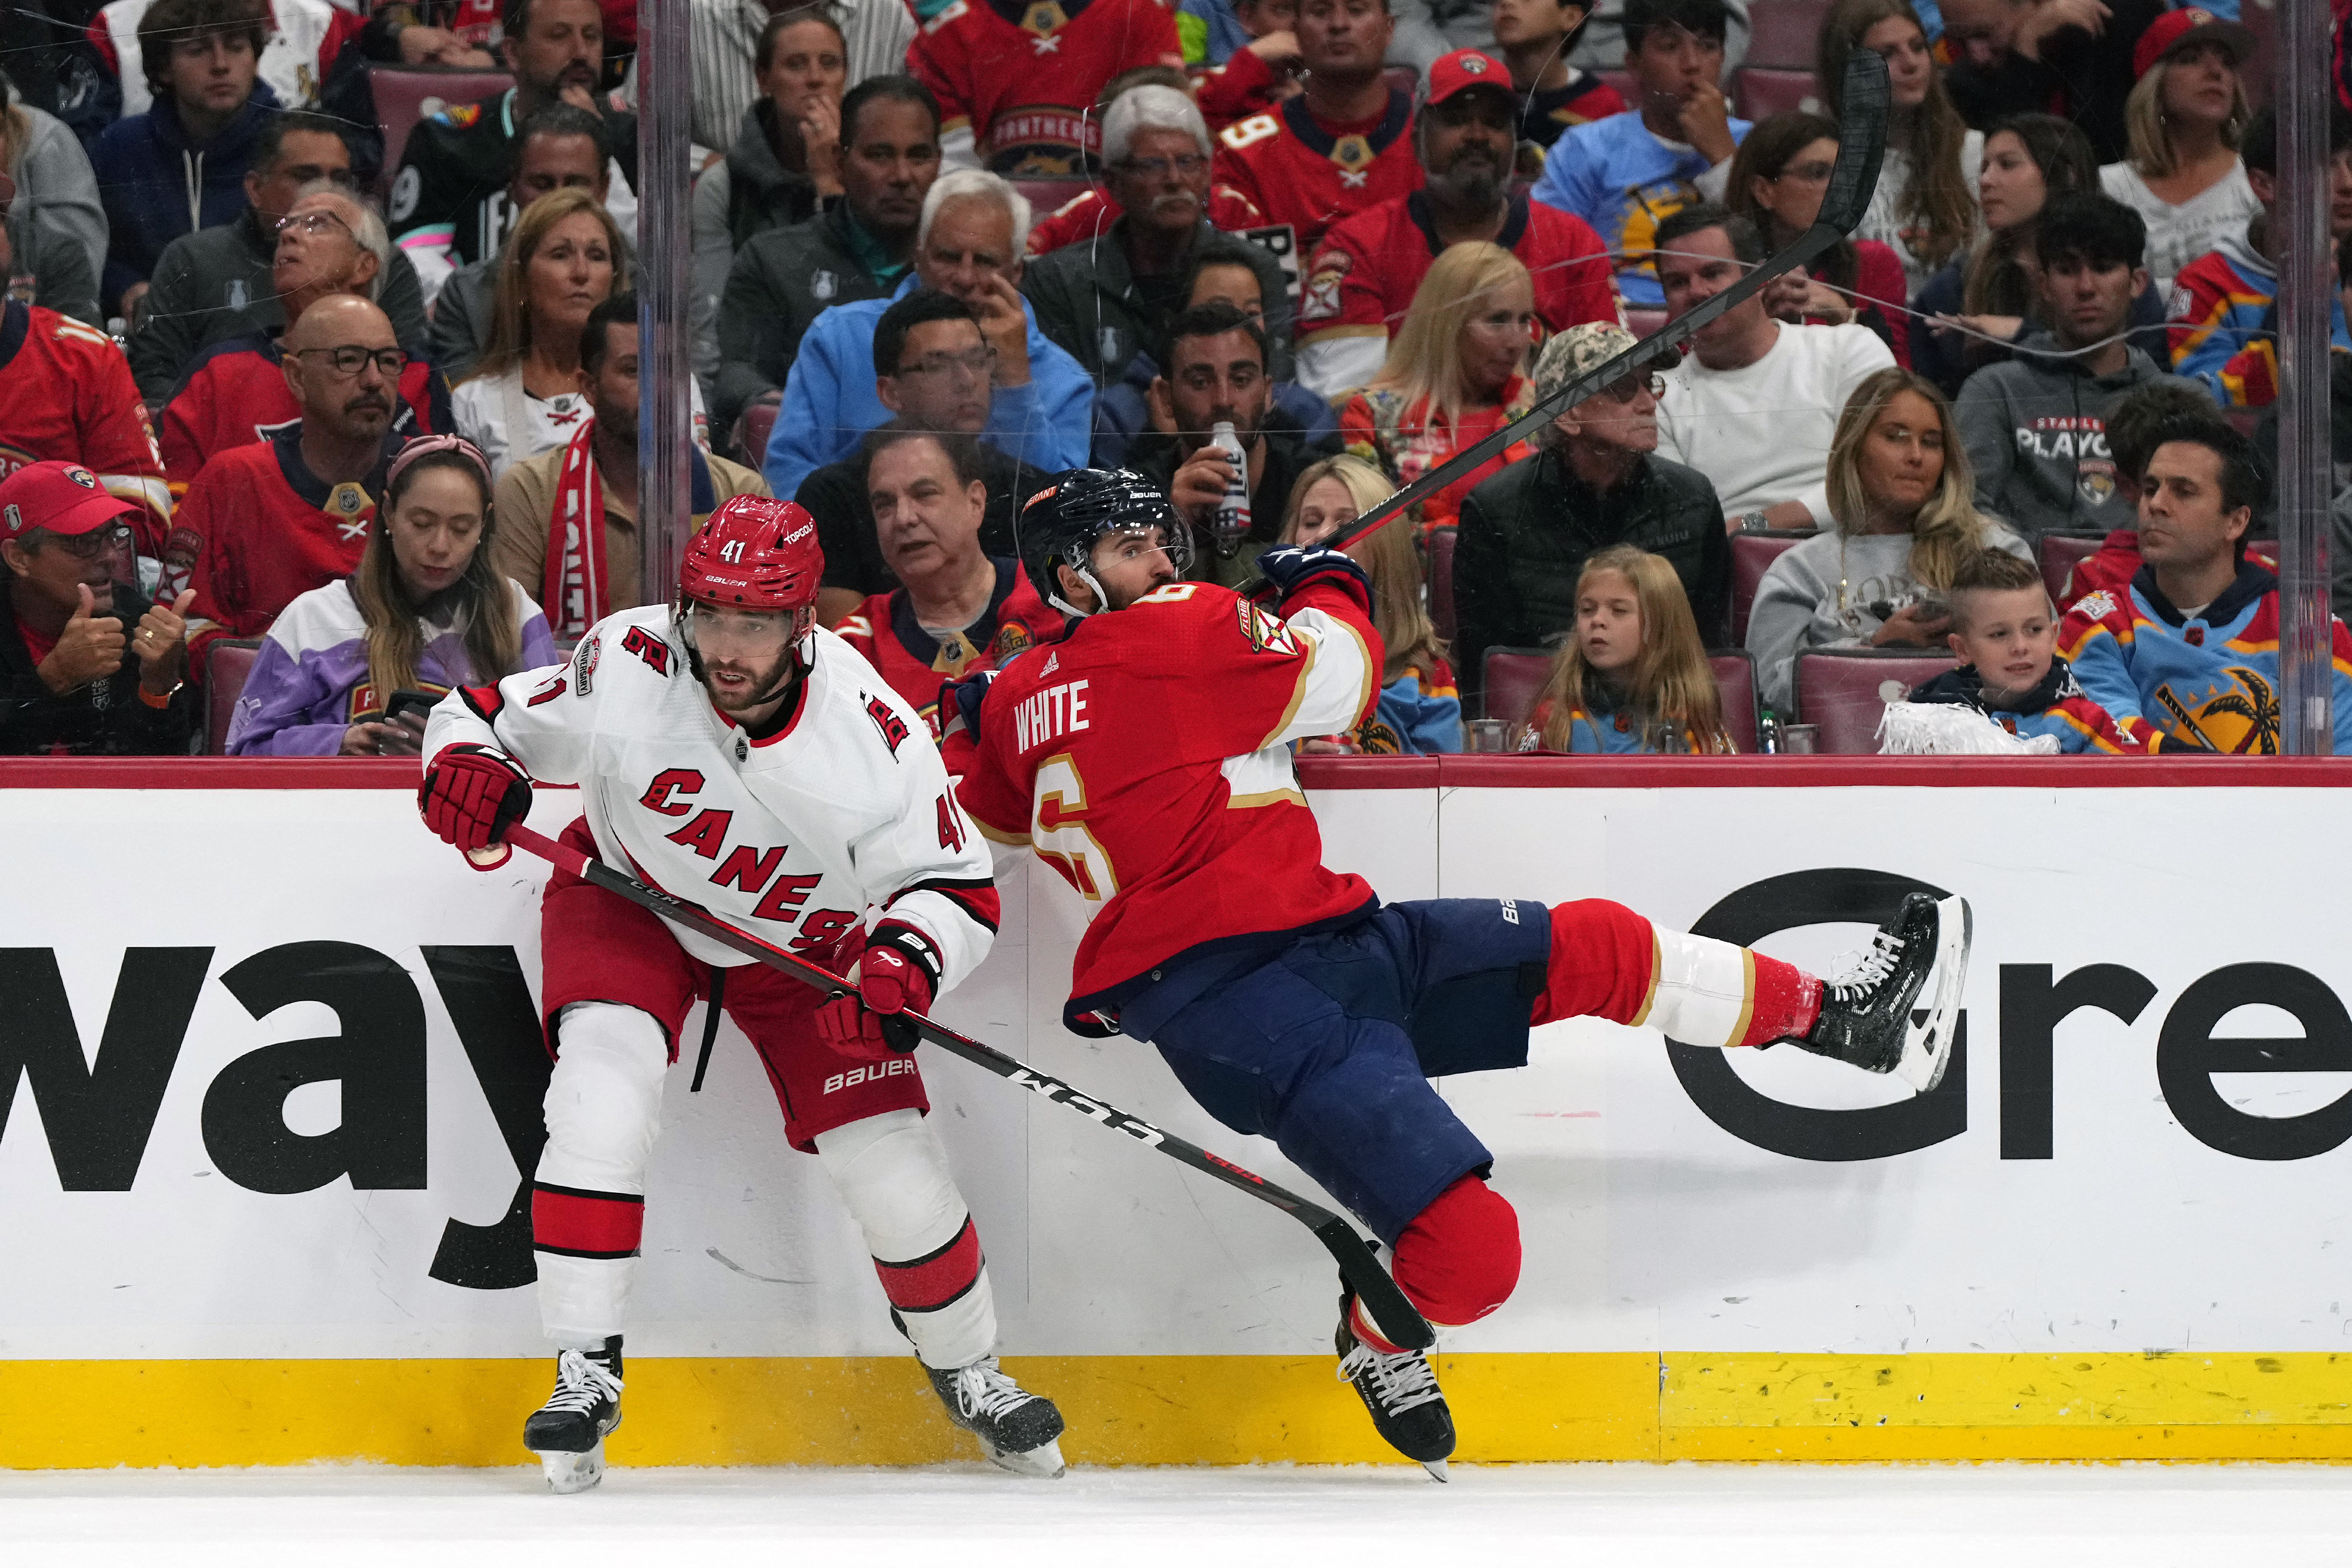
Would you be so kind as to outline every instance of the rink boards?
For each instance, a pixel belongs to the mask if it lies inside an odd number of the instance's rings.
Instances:
[[[1451,1340],[1441,1368],[1470,1458],[2352,1456],[2352,968],[2348,763],[1801,760],[1560,762],[1494,758],[1310,765],[1306,776],[1333,863],[1364,873],[1386,897],[1607,898],[1820,968],[1866,939],[1865,919],[1907,885],[1966,894],[1977,910],[1966,1058],[1926,1101],[1789,1049],[1731,1059],[1605,1024],[1539,1031],[1529,1069],[1442,1085],[1496,1155],[1495,1182],[1521,1214],[1526,1272],[1506,1309]],[[5,764],[11,844],[0,944],[0,1466],[520,1461],[519,1422],[546,1385],[519,1193],[545,1067],[531,1037],[540,866],[473,873],[415,825],[407,768],[331,761],[267,765]],[[1158,1463],[1385,1458],[1331,1364],[1332,1270],[1295,1223],[991,1076],[925,1053],[926,1082],[986,1246],[1011,1367],[1063,1404],[1073,1461]],[[903,1464],[963,1454],[887,1320],[874,1273],[815,1163],[790,1151],[754,1056],[727,1027],[701,1095],[674,1072],[651,1183],[620,1462]],[[987,967],[941,1005],[942,1018],[1278,1181],[1306,1185],[1273,1148],[1195,1113],[1149,1047],[1075,1040],[1056,1021],[1085,905],[1025,855],[1003,863],[1005,927]],[[577,811],[576,794],[544,790],[533,823],[551,832]]]

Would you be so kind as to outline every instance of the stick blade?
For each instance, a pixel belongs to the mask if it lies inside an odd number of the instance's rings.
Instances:
[[[1843,107],[1838,152],[1816,225],[1833,228],[1842,235],[1850,235],[1865,216],[1877,184],[1886,143],[1887,126],[1891,110],[1891,86],[1885,61],[1874,49],[1855,48],[1847,59],[1843,91]]]
[[[1435,1343],[1435,1332],[1412,1305],[1356,1231],[1343,1219],[1336,1217],[1314,1229],[1381,1333],[1392,1343],[1409,1350],[1425,1350]]]

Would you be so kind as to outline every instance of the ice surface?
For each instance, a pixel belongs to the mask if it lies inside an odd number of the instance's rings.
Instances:
[[[837,1563],[1123,1567],[1177,1562],[1219,1568],[1404,1563],[1433,1568],[1487,1568],[1508,1563],[1683,1568],[1753,1568],[1763,1565],[2015,1568],[2210,1564],[2234,1556],[2274,1565],[2352,1563],[2352,1470],[2325,1466],[1456,1466],[1444,1487],[1412,1468],[1074,1469],[1060,1482],[1024,1481],[978,1465],[915,1469],[614,1469],[597,1492],[555,1499],[532,1469],[437,1470],[336,1467],[270,1470],[0,1473],[0,1563],[13,1568],[121,1564],[257,1568],[281,1563],[520,1568],[721,1568]]]

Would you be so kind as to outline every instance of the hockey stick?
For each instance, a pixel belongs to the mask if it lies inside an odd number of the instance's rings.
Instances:
[[[1346,1219],[1181,1138],[1174,1136],[997,1051],[915,1013],[896,1015],[912,1026],[922,1040],[1055,1103],[1063,1104],[1283,1211],[1314,1231],[1386,1338],[1401,1346],[1420,1351],[1434,1343],[1434,1333]],[[614,869],[601,861],[516,823],[505,831],[505,841],[549,862],[556,867],[830,995],[849,993],[854,988],[838,976]]]
[[[1855,49],[1847,61],[1844,88],[1845,114],[1830,182],[1815,222],[1795,242],[1754,267],[1742,279],[1538,402],[1528,413],[1450,458],[1318,544],[1320,549],[1341,549],[1376,531],[1616,380],[1647,366],[1654,358],[1846,237],[1867,212],[1884,159],[1891,94],[1885,61],[1873,50]],[[1260,575],[1237,591],[1254,598],[1271,584]]]

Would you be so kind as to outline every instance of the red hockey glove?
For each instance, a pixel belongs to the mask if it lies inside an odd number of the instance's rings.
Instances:
[[[1318,547],[1289,546],[1265,552],[1256,562],[1259,570],[1277,588],[1284,607],[1309,584],[1335,586],[1350,594],[1368,616],[1372,612],[1371,580],[1362,565],[1341,551]]]
[[[418,810],[426,826],[441,839],[462,851],[476,851],[501,840],[506,829],[527,815],[532,797],[530,779],[518,765],[500,754],[478,745],[463,743],[443,748],[427,767],[418,792]]]
[[[927,1013],[936,991],[936,975],[920,938],[902,926],[866,948],[860,962],[857,993],[837,993],[819,1008],[815,1019],[820,1037],[839,1051],[870,1060],[879,1060],[888,1052],[912,1052],[920,1039],[911,1023],[897,1016],[904,1012]]]

